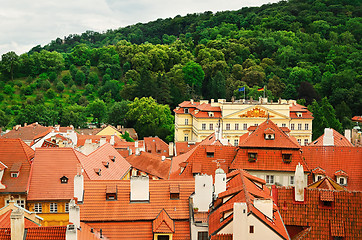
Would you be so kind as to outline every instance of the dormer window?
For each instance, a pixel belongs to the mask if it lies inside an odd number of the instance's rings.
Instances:
[[[106,188],[106,200],[112,201],[113,200],[117,200],[117,186],[115,185],[108,185]]]
[[[338,176],[340,177],[337,177],[337,183],[343,186],[346,186],[347,184],[347,178],[342,176]]]
[[[115,162],[116,158],[115,156],[109,156],[109,159],[113,162]]]
[[[325,176],[322,175],[315,175],[315,182],[320,180]]]
[[[297,117],[301,118],[302,117],[302,113],[301,112],[297,112]]]
[[[101,176],[101,169],[97,168],[94,169],[94,170],[97,175]]]
[[[170,184],[170,198],[171,200],[175,200],[179,199],[180,195],[180,188],[178,184]]]
[[[288,163],[290,163],[292,159],[292,154],[290,153],[283,153],[282,156],[283,162]]]
[[[265,139],[268,140],[274,140],[275,139],[275,135],[273,134],[265,134]]]
[[[274,129],[268,128],[264,131],[264,138],[267,140],[274,140],[275,138],[275,131],[273,130]]]
[[[11,174],[12,179],[13,178],[17,178],[19,176],[19,172],[14,172],[12,173]]]
[[[214,113],[212,112],[208,112],[208,116],[210,117],[214,117]]]
[[[68,178],[65,176],[64,176],[60,178],[61,183],[63,184],[67,184],[68,182]]]
[[[248,158],[249,162],[255,162],[257,159],[257,153],[251,152],[248,153]]]
[[[109,162],[104,162],[106,161],[102,162],[105,167],[108,168],[109,168]]]
[[[184,113],[187,113],[185,114],[189,113],[189,109],[187,108],[185,108],[184,111]]]

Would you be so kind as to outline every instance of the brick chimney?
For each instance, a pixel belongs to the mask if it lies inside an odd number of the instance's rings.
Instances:
[[[11,224],[11,240],[23,240],[24,236],[25,225],[24,224],[24,211],[21,209],[17,208],[17,209],[12,211],[10,216]]]

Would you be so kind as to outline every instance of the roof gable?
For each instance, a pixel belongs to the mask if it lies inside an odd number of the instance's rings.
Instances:
[[[237,118],[237,119],[244,118],[280,118],[287,119],[290,117],[283,114],[277,112],[271,109],[269,109],[261,105],[253,105],[228,115],[224,116],[224,119]]]
[[[353,147],[353,145],[348,139],[338,132],[336,130],[332,129],[331,129],[333,132],[333,136],[334,144],[332,145],[337,146]],[[325,134],[322,135],[314,141],[309,144],[312,146],[323,146],[324,144],[324,138]]]
[[[175,230],[174,221],[172,220],[164,209],[162,209],[159,214],[153,222],[153,232],[156,233],[173,233]]]

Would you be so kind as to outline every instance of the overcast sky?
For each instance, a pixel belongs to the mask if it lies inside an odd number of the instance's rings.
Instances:
[[[14,51],[19,55],[30,50],[33,46],[47,44],[58,37],[62,38],[71,34],[80,34],[88,30],[100,32],[110,29],[115,29],[138,23],[139,22],[144,23],[162,18],[173,17],[177,15],[183,16],[189,13],[201,13],[206,11],[210,11],[214,12],[228,10],[236,10],[248,6],[260,6],[266,3],[279,2],[276,0],[198,0],[194,1],[188,0],[84,0],[64,0],[60,1],[48,0],[0,0],[0,56],[10,51]]]

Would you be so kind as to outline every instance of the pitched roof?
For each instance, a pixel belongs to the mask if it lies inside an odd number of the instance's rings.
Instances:
[[[134,154],[126,158],[126,159],[132,167],[136,169],[146,173],[150,175],[155,176],[162,179],[167,179],[169,175],[171,165],[171,161],[170,159],[166,159],[162,160],[162,156],[141,151],[139,156]]]
[[[78,138],[77,145],[76,143],[77,147],[84,146],[86,141],[86,140],[90,140],[93,143],[99,143],[101,138],[106,138],[106,142],[110,142],[112,136],[110,135],[82,135],[78,134],[77,136]],[[119,145],[123,144],[123,142],[127,142],[125,140],[120,138],[119,136],[115,135],[114,138],[115,144],[114,142],[114,147],[116,147]]]
[[[305,106],[298,104],[294,104],[289,108],[290,112],[290,116],[293,120],[293,118],[304,119],[313,119],[313,116],[311,112]],[[297,112],[302,114],[302,116],[298,116]]]
[[[80,162],[73,148],[37,148],[32,166],[32,172],[30,182],[30,187],[27,199],[30,200],[68,200],[72,198],[74,194],[74,177],[77,173],[78,168],[81,166]],[[65,176],[69,179],[67,183],[61,183],[60,178]],[[88,175],[84,174],[85,179],[88,179]]]
[[[168,157],[169,155],[169,148],[168,144],[158,137],[144,137],[144,141],[145,151],[150,153],[157,154],[159,155]]]
[[[12,209],[8,209],[10,210],[6,212],[0,216],[0,228],[9,228],[11,227],[11,223],[10,216],[13,210]],[[24,216],[24,220],[25,228],[36,227],[38,227],[38,225],[32,221],[25,217]]]
[[[259,125],[254,131],[250,133],[246,133],[246,138],[240,137],[239,146],[243,148],[249,147],[248,148],[254,147],[255,148],[272,148],[295,149],[299,149],[300,146],[295,139],[291,136],[289,136],[270,120],[266,120],[266,121]],[[268,128],[268,131],[274,130],[275,134],[274,139],[265,139],[265,132]]]
[[[110,181],[103,181],[93,180],[84,182],[84,200],[82,205],[80,205],[81,211],[81,221],[89,222],[92,221],[153,221],[163,208],[168,213],[170,218],[174,220],[189,220],[189,210],[188,198],[194,190],[194,180],[185,181],[169,180],[149,180],[149,202],[142,202],[134,203],[130,201],[130,180]],[[105,193],[107,185],[117,185],[117,200],[113,201],[107,201],[106,198]],[[170,199],[170,185],[174,184],[179,184],[180,192],[178,200]]]
[[[321,168],[325,171],[326,175],[335,180],[335,173],[340,170],[342,170],[348,174],[348,180],[346,188],[350,190],[362,190],[362,149],[358,147],[349,147],[327,146],[316,147],[314,146],[303,146],[302,149],[304,158],[307,165],[309,169]]]
[[[23,127],[15,126],[12,130],[7,133],[3,135],[3,138],[19,138],[23,140],[24,141],[32,141],[34,137],[38,135],[48,131],[52,127],[46,127],[41,125],[37,123],[33,123]]]
[[[126,142],[126,141],[118,143],[114,146],[117,151],[124,157],[126,157],[130,155],[130,151],[128,150],[131,150],[131,154],[136,153],[136,149],[144,149],[144,141],[142,140],[137,140],[139,141],[131,142]]]
[[[294,193],[294,188],[288,187],[277,187],[278,192],[277,196],[280,207],[279,209],[284,222],[287,227],[292,226],[302,226],[302,229],[308,227],[307,231],[303,232],[303,237],[300,239],[331,239],[334,237],[343,237],[346,239],[358,239],[362,234],[362,215],[360,214],[362,207],[362,202],[359,200],[362,199],[362,192],[339,191],[310,188],[305,189],[305,201],[301,204],[297,204],[293,201]],[[334,200],[331,207],[324,207],[321,197],[321,193],[331,194]]]
[[[92,180],[120,180],[130,171],[131,165],[116,151],[114,147],[112,147],[109,143],[105,143],[105,144],[87,156],[77,151],[74,151],[77,157],[89,178]],[[93,169],[101,169],[101,173],[100,175],[94,172]]]
[[[25,240],[40,240],[38,239],[47,240],[61,240],[66,239],[66,226],[42,226],[40,227],[31,227],[26,229],[26,236]],[[11,228],[0,228],[0,239],[5,240],[11,240]]]
[[[168,215],[166,211],[163,209],[162,209],[159,214],[153,222],[153,232],[156,233],[172,233],[175,231],[174,222]]]
[[[212,235],[211,240],[233,240],[233,234],[218,234],[213,236]]]
[[[362,122],[362,116],[354,116],[352,119],[352,121],[358,122]]]
[[[335,130],[334,129],[330,129],[333,131],[334,146],[340,146],[353,147],[353,144],[345,137]],[[323,146],[324,140],[323,142],[325,134],[322,135],[314,141],[309,144],[311,146]]]
[[[332,179],[331,178],[327,176],[309,185],[308,184],[308,188],[316,188],[320,189],[335,190],[346,190],[346,188],[340,185]]]
[[[0,139],[0,162],[7,167],[4,172],[1,182],[6,188],[0,190],[0,192],[14,192],[23,193],[28,190],[28,183],[31,165],[31,161],[34,156],[34,151],[20,139]],[[18,177],[14,178],[10,175],[11,170],[18,171],[20,170]]]
[[[214,203],[213,208],[209,216],[209,235],[213,236],[219,233],[219,231],[233,220],[233,212],[231,214],[224,218],[224,212],[233,211],[233,205],[236,202],[246,202],[247,206],[247,210],[249,214],[253,214],[263,223],[278,235],[284,239],[290,239],[278,211],[278,207],[273,203],[273,219],[269,218],[254,206],[254,199],[271,199],[270,190],[267,188],[262,180],[255,177],[243,170],[238,170],[232,172],[227,175],[228,180],[227,191],[220,193],[218,197]],[[229,200],[224,201],[224,197]]]
[[[194,144],[191,144],[187,142],[176,142],[175,145],[175,156],[178,156],[187,152],[192,149],[196,146],[197,146],[198,143]]]

